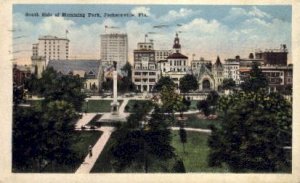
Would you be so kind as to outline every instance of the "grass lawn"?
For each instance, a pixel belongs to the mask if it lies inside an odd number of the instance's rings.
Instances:
[[[44,100],[27,100],[26,103],[30,104],[30,105],[35,107],[40,110],[42,109],[42,101]]]
[[[172,131],[172,140],[171,145],[175,148],[175,152],[183,161],[185,166],[186,172],[228,172],[229,170],[225,168],[212,168],[207,165],[207,160],[209,149],[207,145],[207,141],[208,135],[203,133],[195,132],[187,132],[187,142],[185,145],[186,153],[183,153],[183,149],[180,140],[179,136],[178,131]],[[110,152],[110,148],[111,148],[114,140],[110,139],[104,148],[100,156],[93,167],[91,172],[94,173],[100,172],[105,173],[114,172],[111,163],[115,160]],[[174,164],[174,160],[164,161],[157,161],[153,160],[151,165],[149,167],[149,172],[157,173],[162,172],[170,172]],[[133,165],[121,172],[136,172],[143,173],[143,168],[139,167]]]
[[[112,100],[89,100],[87,104],[87,102],[84,102],[82,109],[83,112],[87,111],[88,112],[110,112],[111,110],[111,104]],[[121,100],[119,100],[120,105],[121,105],[123,101]]]
[[[112,135],[110,139],[105,146],[100,156],[97,160],[94,166],[91,171],[91,173],[110,173],[115,172],[112,166],[112,162],[116,161],[110,151],[112,146],[114,142],[113,138],[114,134],[118,133],[116,130]],[[171,172],[170,171],[174,164],[174,159],[172,159],[168,161],[160,161],[156,159],[152,159],[150,160],[149,161],[149,165],[148,169],[149,173]],[[121,173],[144,173],[144,170],[142,166],[141,168],[141,164],[137,165],[138,164],[134,164],[121,171]]]
[[[172,145],[175,149],[177,155],[182,158],[185,168],[186,172],[229,172],[229,169],[225,168],[223,168],[209,167],[207,163],[208,159],[209,148],[207,144],[208,134],[197,132],[191,132],[187,131],[187,143],[185,143],[185,153],[183,152],[183,148],[179,135],[179,131],[172,131],[173,138],[171,143]]]
[[[209,129],[209,125],[214,124],[212,125],[218,126],[220,125],[220,121],[217,119],[201,119],[196,116],[199,114],[187,114],[183,116],[188,118],[186,119],[188,120],[180,121],[185,123],[186,127],[197,128]],[[175,126],[179,126],[178,122],[176,125],[175,123]]]
[[[197,102],[198,104],[199,100],[193,100],[192,99],[191,104],[189,108],[191,110],[198,110],[197,107]]]
[[[151,101],[149,100],[129,100],[127,105],[126,105],[125,109],[127,108],[129,109],[127,111],[125,110],[126,112],[130,112],[130,113],[135,112],[134,106],[139,105],[150,105],[151,103]]]
[[[98,114],[86,125],[91,126],[101,126],[99,122],[97,122],[101,117],[103,115],[100,114]]]

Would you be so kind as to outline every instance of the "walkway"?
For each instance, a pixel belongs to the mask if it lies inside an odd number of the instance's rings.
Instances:
[[[82,118],[78,120],[79,121],[75,124],[75,128],[81,128],[81,126],[84,126],[90,122],[97,114],[98,113],[82,113]]]
[[[92,157],[89,156],[89,153],[86,157],[84,161],[80,166],[75,173],[78,174],[85,173],[89,173],[93,167],[99,156],[104,148],[105,145],[109,139],[112,132],[113,132],[114,128],[112,127],[102,127],[98,130],[101,131],[103,131],[103,133],[92,149]]]
[[[211,133],[211,130],[207,129],[195,128],[185,128],[187,127],[183,128],[187,131],[201,132],[206,133]],[[180,127],[171,127],[171,130],[180,130]]]

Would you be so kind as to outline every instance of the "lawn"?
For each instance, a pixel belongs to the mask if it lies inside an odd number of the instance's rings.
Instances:
[[[187,142],[185,145],[186,153],[183,152],[182,144],[180,142],[178,131],[172,131],[172,140],[171,145],[175,148],[175,152],[183,161],[185,166],[186,172],[228,172],[229,170],[225,168],[212,168],[207,165],[207,159],[209,151],[209,147],[207,145],[207,141],[208,135],[203,133],[195,132],[187,132]],[[109,140],[97,161],[96,162],[91,172],[95,173],[99,172],[106,173],[114,172],[111,162],[115,161],[110,151],[111,148],[114,142],[112,141],[113,136],[117,131],[112,134],[112,138]],[[171,169],[174,164],[174,159],[167,161],[162,161],[152,160],[149,168],[149,172],[156,173],[163,172],[167,172],[171,173]],[[132,173],[136,172],[143,173],[143,169],[139,167],[133,165],[126,169],[121,172],[132,172]]]
[[[114,142],[113,138],[116,133],[118,133],[119,132],[115,131],[105,146],[100,156],[97,160],[94,166],[91,171],[91,173],[111,173],[116,171],[113,169],[112,162],[116,161],[110,151],[112,146],[113,146]],[[174,166],[174,159],[172,159],[168,161],[160,161],[156,159],[152,159],[150,160],[149,161],[149,165],[148,169],[149,173],[155,173],[166,172],[173,173],[171,172],[170,172],[172,167]],[[137,165],[138,164],[134,164],[119,172],[122,173],[144,173],[143,167],[141,167],[141,164]]]
[[[186,127],[194,128],[198,128],[209,129],[209,125],[213,125],[218,126],[220,125],[220,121],[217,119],[201,119],[196,116],[199,114],[186,114],[183,116],[188,118],[187,119],[179,122],[181,122],[184,122]],[[175,125],[175,126],[179,126],[179,123],[178,121]]]
[[[111,106],[112,100],[88,100],[88,104],[87,102],[84,102],[82,109],[83,112],[110,112],[111,110]],[[119,100],[120,105],[121,105],[123,101],[121,100]]]
[[[36,108],[40,110],[42,109],[42,101],[44,100],[28,100],[25,102]]]
[[[186,172],[229,172],[229,169],[222,167],[223,168],[209,167],[207,163],[208,160],[209,148],[207,144],[208,134],[197,132],[193,132],[187,131],[187,142],[185,145],[185,152],[183,152],[183,147],[181,141],[180,143],[179,131],[173,131],[172,134],[173,136],[171,144],[175,149],[177,155],[182,158],[185,168]]]
[[[136,108],[138,111],[139,107],[137,106],[144,105],[151,105],[152,102],[149,100],[129,100],[127,106],[126,104],[125,111],[127,112],[131,112],[129,113],[135,112]]]
[[[75,172],[76,170],[84,160],[84,159],[88,153],[88,146],[91,145],[93,146],[101,136],[102,132],[96,131],[74,131],[72,139],[73,143],[72,148],[74,151],[76,157],[79,157],[76,161],[69,164],[53,164],[51,167],[50,164],[43,169],[42,172],[70,173]],[[37,172],[39,171],[31,168],[29,168],[21,171],[18,167],[13,167],[13,172]]]
[[[191,110],[198,110],[197,107],[197,102],[198,104],[199,100],[193,100],[192,99],[191,104],[189,108]]]

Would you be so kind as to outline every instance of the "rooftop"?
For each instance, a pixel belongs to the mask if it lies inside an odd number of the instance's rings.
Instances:
[[[188,57],[180,53],[174,53],[170,55],[166,58],[169,59],[188,59]]]
[[[83,72],[89,77],[87,78],[95,78],[98,76],[100,67],[101,65],[101,61],[99,60],[50,60],[47,66],[49,68],[51,67],[58,72],[63,73],[61,74],[67,75],[71,73],[74,74],[78,74],[81,76]]]

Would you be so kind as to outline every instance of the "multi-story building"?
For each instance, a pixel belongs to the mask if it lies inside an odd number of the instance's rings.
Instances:
[[[182,54],[181,53],[181,46],[179,38],[177,32],[174,40],[173,49],[173,53],[166,58],[166,60],[159,61],[159,67],[161,72],[163,76],[168,76],[173,80],[177,87],[179,87],[179,82],[181,78],[189,72],[188,61],[188,57]]]
[[[286,66],[287,64],[287,57],[288,51],[285,44],[281,44],[279,49],[268,49],[264,51],[258,50],[256,50],[255,54],[255,58],[260,59],[261,59],[264,61],[264,65],[277,65]]]
[[[114,61],[118,63],[117,64],[118,69],[122,68],[126,63],[128,60],[128,39],[127,34],[109,33],[111,34],[101,34],[101,60],[105,63],[112,65]]]
[[[172,50],[155,50],[155,58],[156,62],[164,60],[166,60],[167,57],[171,54],[172,54]]]
[[[41,57],[45,57],[46,61],[46,65],[47,64],[49,60],[67,60],[69,57],[69,39],[65,38],[61,38],[54,36],[50,36],[49,35],[40,37],[39,36],[38,43],[33,44],[32,51],[33,52],[32,56],[35,57],[39,56]]]
[[[160,75],[159,70],[155,61],[155,54],[154,45],[152,41],[148,42],[141,42],[137,44],[137,49],[134,50],[134,59],[133,70],[132,79],[137,88],[137,90],[144,92],[145,91],[150,92],[152,91],[155,84],[158,80]]]
[[[235,84],[240,84],[240,57],[238,56],[237,55],[235,59],[225,59],[225,63],[223,64],[224,68],[224,72],[223,74],[224,78],[229,78],[227,79],[231,78],[237,83]]]
[[[30,66],[24,65],[20,65],[14,64],[13,67],[13,84],[18,87],[24,85],[26,79],[30,77],[32,73],[32,68]]]

